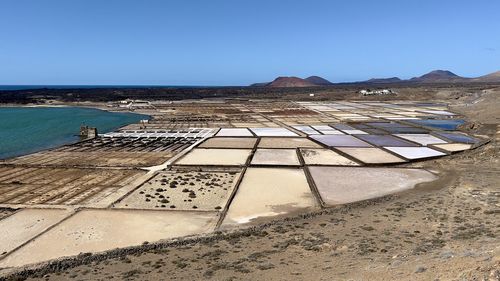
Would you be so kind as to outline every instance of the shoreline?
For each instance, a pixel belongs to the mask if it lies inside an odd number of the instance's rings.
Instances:
[[[108,110],[104,107],[92,106],[80,106],[68,104],[48,105],[35,105],[31,104],[27,105],[10,105],[0,104],[0,109],[5,108],[72,108],[89,109],[102,111],[112,113],[136,114],[137,115],[147,116],[148,120],[153,117],[150,115],[128,111],[125,112],[121,111],[116,111]],[[75,140],[65,142],[61,144],[51,145],[47,144],[47,147],[41,148],[43,149],[38,149],[24,153],[17,154],[13,156],[4,157],[0,157],[0,162],[6,161],[12,159],[36,153],[38,153],[55,149],[68,145],[74,144],[88,140],[80,138],[78,134],[71,135],[71,138]],[[109,131],[101,132],[99,134],[107,133],[119,130],[124,127],[129,126],[127,125],[138,123],[136,122],[132,122],[115,128]],[[70,138],[68,135],[67,138]]]

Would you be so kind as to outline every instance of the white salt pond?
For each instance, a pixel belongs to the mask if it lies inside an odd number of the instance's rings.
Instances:
[[[393,152],[407,159],[414,160],[418,159],[435,157],[442,156],[446,155],[446,154],[436,150],[426,147],[384,147],[384,148]]]
[[[72,212],[62,209],[24,209],[0,221],[0,257],[27,242],[63,219]]]
[[[215,135],[218,136],[223,136],[242,137],[250,137],[254,135],[247,129],[245,128],[223,128]]]
[[[294,136],[298,136],[297,134],[285,128],[251,128],[252,131],[258,136],[264,137],[269,136],[280,136],[285,137]]]
[[[359,166],[359,164],[333,151],[329,149],[310,149],[304,148],[300,150],[303,158],[306,165],[330,165],[351,166]]]
[[[301,147],[316,148],[320,148],[320,145],[304,137],[302,138],[286,137],[288,138],[270,137],[262,137],[258,145],[259,148],[296,148]]]
[[[449,143],[445,144],[436,144],[432,146],[434,147],[445,150],[449,152],[457,152],[467,150],[471,148],[472,146],[471,144],[457,143]]]
[[[236,137],[217,137],[213,138],[210,138],[205,141],[197,147],[204,148],[245,148],[252,149],[254,146],[257,140],[256,138]]]
[[[447,143],[447,142],[441,139],[429,134],[396,134],[394,135],[420,144],[425,146],[431,144],[440,144]]]
[[[244,165],[246,161],[252,150],[250,149],[217,149],[213,148],[207,149],[200,148],[198,149],[194,149],[174,163],[177,165],[210,165],[233,166],[237,166]]]
[[[190,235],[212,232],[215,228],[217,215],[211,212],[174,212],[127,210],[83,210],[51,229],[23,247],[13,252],[0,261],[0,268],[20,266],[49,260],[61,257],[75,255],[88,252],[100,252],[116,248],[140,245],[146,241],[155,241]]]
[[[402,163],[407,161],[381,149],[373,147],[371,148],[357,148],[339,147],[335,149],[337,149],[348,155],[357,159],[366,164],[381,164],[398,163]]]
[[[295,166],[299,166],[300,164],[297,154],[296,149],[257,149],[255,153],[251,162],[251,165],[278,165]]]
[[[438,177],[426,170],[420,169],[394,168],[373,168],[351,167],[324,167],[314,166],[308,168],[321,197],[325,205],[329,206],[354,202],[375,198],[413,188],[417,184],[436,180]]]
[[[317,204],[312,194],[303,169],[283,168],[248,168],[227,213],[222,225],[225,227],[247,223],[262,217],[272,217],[296,211],[317,207]]]
[[[323,202],[328,206],[348,203],[375,198],[413,188],[420,183],[436,180],[437,176],[426,170],[420,169],[390,168],[362,168],[340,167],[316,167],[309,167],[309,170]]]

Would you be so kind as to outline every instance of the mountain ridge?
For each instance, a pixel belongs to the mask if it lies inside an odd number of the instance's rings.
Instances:
[[[399,77],[379,78],[372,78],[368,80],[352,82],[337,83],[333,83],[319,76],[310,76],[304,79],[293,76],[282,76],[278,77],[271,82],[257,83],[251,84],[252,87],[304,87],[327,86],[339,84],[386,84],[409,83],[465,83],[469,82],[482,83],[500,83],[500,71],[498,71],[474,78],[462,77],[448,70],[434,70],[420,76],[407,79],[400,79]]]
[[[254,87],[307,87],[324,86],[333,85],[333,83],[319,76],[310,76],[305,79],[293,76],[279,76],[271,82],[254,83],[249,86]]]
[[[288,77],[284,76],[280,76],[267,85],[269,87],[305,87],[318,86],[304,79],[297,77],[292,76]]]
[[[469,79],[464,77],[459,76],[452,72],[448,70],[434,70],[430,72],[418,77],[414,77],[408,80],[411,82],[418,82],[431,83],[442,82],[461,81]]]
[[[477,82],[500,82],[500,71],[498,71],[488,74],[475,78],[471,79]]]
[[[304,79],[304,80],[308,81],[316,85],[333,85],[333,83],[319,76],[310,76]]]

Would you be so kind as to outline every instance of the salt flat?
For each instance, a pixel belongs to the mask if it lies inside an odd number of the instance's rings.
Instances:
[[[141,244],[146,241],[153,241],[209,232],[214,230],[217,214],[205,212],[174,212],[123,210],[84,210],[79,212],[18,250],[0,260],[0,267],[9,267],[20,266],[45,261],[66,256],[76,255],[87,252],[99,252],[119,247],[126,247]]]
[[[268,217],[272,217],[300,210],[315,208],[317,204],[311,192],[304,173],[301,169],[283,168],[248,168],[237,192],[223,222],[224,227],[234,226],[254,221],[260,218]]]
[[[349,203],[378,197],[412,188],[419,183],[431,181],[437,179],[437,176],[425,170],[417,169],[393,168],[377,168],[323,167],[316,166],[308,168],[323,201],[328,206]]]

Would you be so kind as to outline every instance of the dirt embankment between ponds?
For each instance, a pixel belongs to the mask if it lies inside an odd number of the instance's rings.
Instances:
[[[500,162],[499,125],[500,107],[498,103],[500,92],[496,90],[480,95],[479,99],[467,97],[457,99],[452,109],[460,112],[477,124],[468,128],[473,133],[488,136],[492,141],[479,148],[434,160],[410,164],[443,173],[445,179],[400,194],[274,221],[270,223],[230,233],[217,233],[202,238],[180,240],[176,242],[150,244],[132,248],[111,251],[104,254],[85,254],[76,258],[59,261],[37,269],[20,271],[5,278],[12,280],[65,280],[69,279],[82,280],[293,280],[500,280]]]

